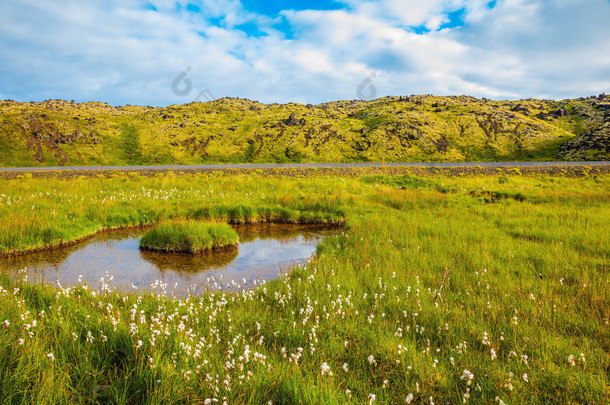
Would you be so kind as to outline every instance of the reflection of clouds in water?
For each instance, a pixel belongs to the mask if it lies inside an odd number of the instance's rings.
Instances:
[[[14,271],[28,266],[30,279],[53,282],[57,278],[63,286],[76,284],[80,274],[91,286],[97,286],[100,278],[105,277],[107,272],[114,277],[111,286],[130,292],[132,284],[142,289],[150,289],[150,285],[157,280],[167,283],[169,292],[178,283],[176,294],[185,294],[190,285],[195,284],[200,289],[205,289],[209,279],[222,280],[223,287],[232,280],[242,284],[242,279],[247,279],[247,286],[253,286],[256,279],[270,280],[297,263],[303,263],[315,253],[317,244],[324,237],[340,233],[341,228],[303,227],[293,227],[281,225],[236,226],[241,241],[237,250],[216,252],[197,256],[153,253],[139,251],[139,237],[144,231],[134,230],[107,232],[74,246],[12,258],[0,258],[0,267]]]

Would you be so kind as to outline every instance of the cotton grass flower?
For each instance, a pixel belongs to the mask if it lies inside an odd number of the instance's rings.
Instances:
[[[412,403],[413,399],[414,399],[414,395],[411,393],[409,393],[406,397],[405,402],[408,404]]]
[[[53,353],[49,353],[46,356],[49,360],[54,361],[55,361],[55,357],[54,357]]]
[[[474,378],[474,374],[473,374],[469,371],[466,368],[463,372],[462,376],[460,378],[461,380],[465,380],[467,381],[467,385],[471,385],[472,381]]]
[[[469,387],[463,395],[462,394],[463,398],[463,403],[467,403],[470,397],[470,389]]]
[[[331,370],[327,363],[325,362],[324,361],[321,365],[321,375],[323,375],[327,373],[331,376],[333,375]]]

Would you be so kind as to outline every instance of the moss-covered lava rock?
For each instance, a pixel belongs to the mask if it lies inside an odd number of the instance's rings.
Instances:
[[[591,161],[610,160],[610,121],[596,128],[586,132],[561,145],[558,154],[559,157],[566,160],[581,161]]]
[[[101,103],[76,103],[59,100],[26,103],[0,100],[0,166],[113,165],[233,163],[291,163],[382,162],[416,162],[556,160],[559,146],[572,138],[610,122],[610,97],[605,95],[561,101],[531,99],[512,101],[501,101],[462,96],[413,96],[385,97],[370,101],[336,101],[313,106],[295,103],[281,104],[265,104],[240,98],[224,98],[208,102],[162,107],[127,106],[115,107]]]

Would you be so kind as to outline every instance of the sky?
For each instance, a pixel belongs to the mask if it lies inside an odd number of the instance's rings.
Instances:
[[[416,94],[467,95],[497,99],[543,98],[562,99],[610,92],[610,0],[319,0],[301,1],[273,0],[195,0],[179,1],[157,0],[4,0],[0,17],[0,99],[35,101],[54,99],[160,106],[236,96],[266,103],[312,103]]]

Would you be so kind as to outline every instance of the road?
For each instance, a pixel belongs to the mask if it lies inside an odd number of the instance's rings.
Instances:
[[[50,167],[12,167],[0,168],[0,172],[31,172],[72,171],[93,171],[116,170],[127,170],[131,171],[142,170],[204,170],[227,169],[259,169],[306,168],[337,168],[380,167],[381,163],[308,163],[304,164],[238,164],[216,165],[156,165],[142,166],[72,166]],[[599,161],[597,162],[472,162],[450,163],[386,163],[385,167],[509,167],[513,168],[539,166],[605,166],[610,165],[609,161]]]

